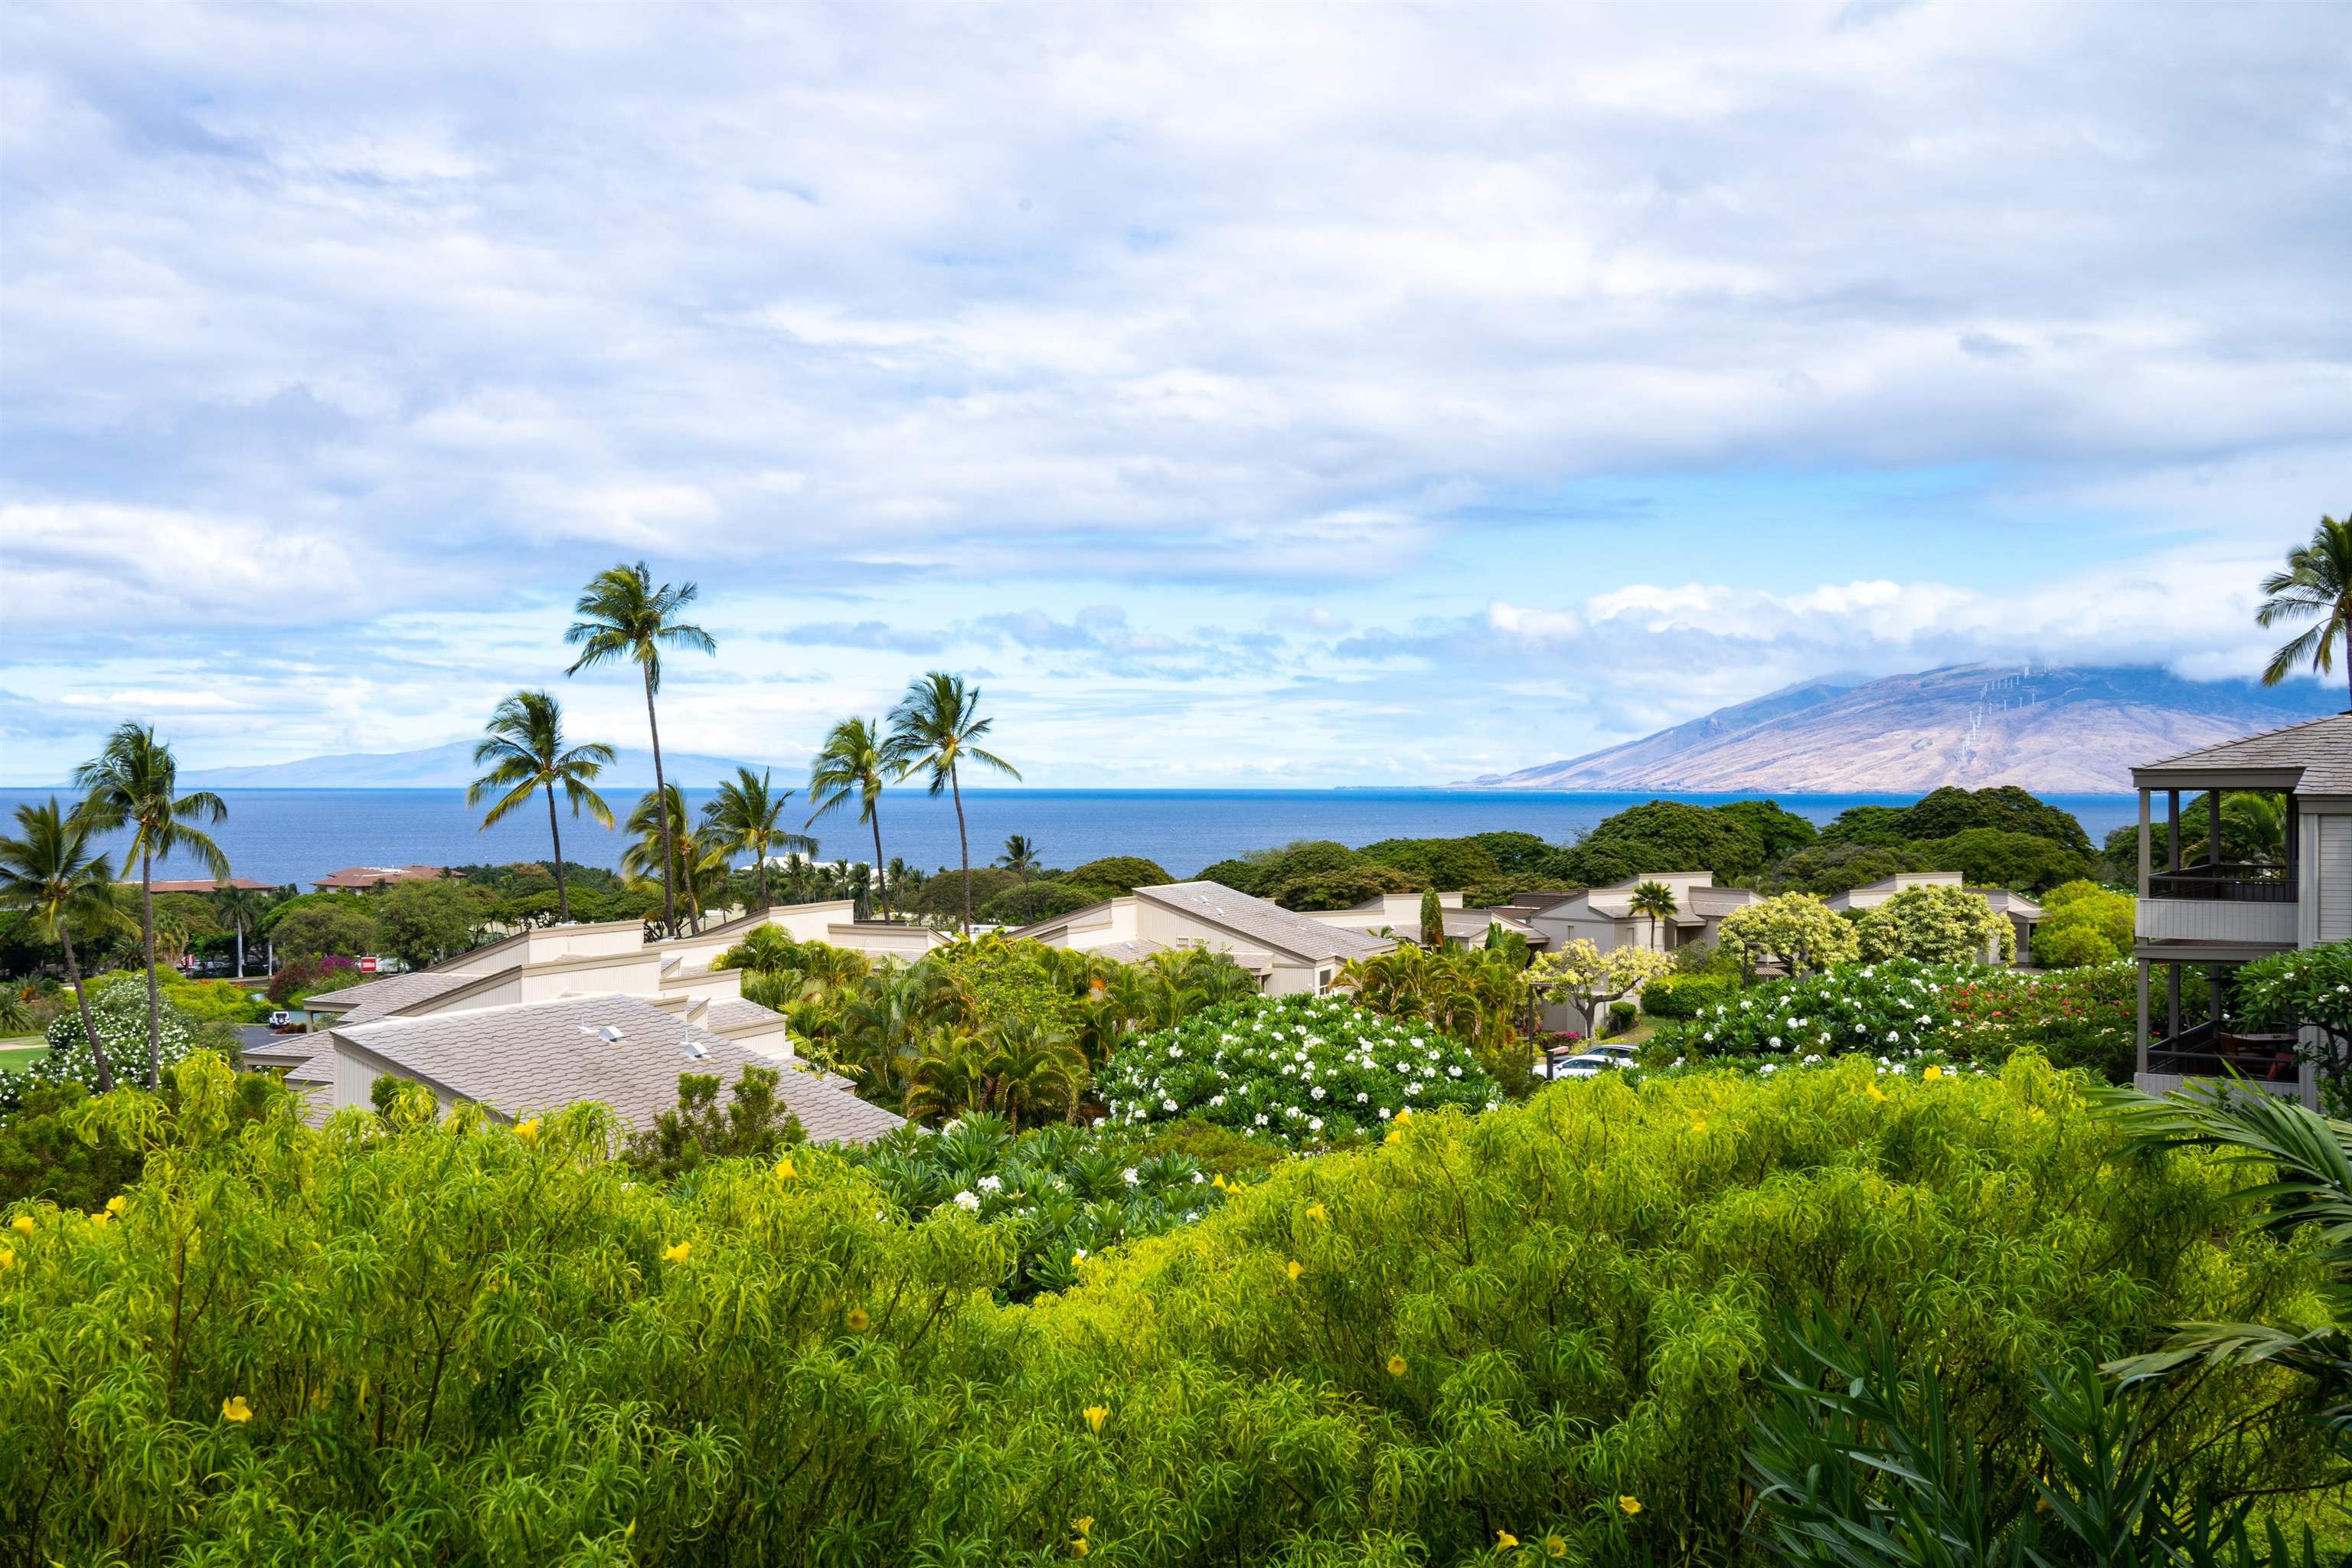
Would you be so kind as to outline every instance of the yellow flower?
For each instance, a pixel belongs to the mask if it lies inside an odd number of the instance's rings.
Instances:
[[[1085,1537],[1074,1537],[1070,1543],[1071,1553],[1074,1557],[1084,1558],[1089,1555],[1090,1544]]]
[[[1922,1076],[1924,1081],[1934,1081],[1941,1079],[1945,1075],[1940,1066],[1931,1065],[1925,1068]]]
[[[104,1209],[109,1215],[118,1216],[123,1212],[126,1205],[126,1198],[120,1194],[108,1200]]]
[[[1868,1099],[1874,1102],[1884,1101],[1886,1098],[1885,1094],[1874,1083],[1865,1087],[1865,1093]]]
[[[1386,1369],[1391,1377],[1401,1377],[1405,1373],[1408,1364],[1406,1359],[1400,1353],[1395,1353],[1387,1361]]]
[[[1087,1536],[1094,1521],[1093,1516],[1081,1516],[1071,1521],[1071,1527],[1075,1533],[1080,1536]]]
[[[1320,1222],[1328,1216],[1324,1204],[1318,1202],[1308,1205],[1305,1212],[1307,1217]]]
[[[110,1222],[112,1216],[110,1213],[102,1211],[89,1216],[90,1225],[97,1227],[103,1227]]]
[[[1287,1263],[1286,1271],[1289,1279],[1295,1283],[1302,1275],[1304,1271],[1302,1264],[1296,1259],[1292,1259]]]
[[[1706,1130],[1707,1124],[1706,1121],[1703,1116],[1695,1120],[1693,1123],[1693,1131],[1703,1132]]]
[[[0,1248],[0,1268],[5,1268],[13,1266],[15,1259],[15,1253],[13,1248]]]
[[[227,1397],[222,1403],[221,1413],[223,1419],[235,1423],[242,1423],[251,1419],[252,1413],[245,1396],[239,1394]]]
[[[1556,1559],[1564,1557],[1568,1551],[1566,1541],[1557,1533],[1547,1536],[1544,1544],[1547,1557]]]
[[[793,1179],[796,1175],[796,1169],[791,1157],[787,1154],[780,1158],[772,1168],[772,1174],[779,1183]]]
[[[845,1315],[845,1324],[854,1332],[863,1332],[869,1327],[870,1318],[862,1307],[852,1306]]]
[[[683,1263],[687,1258],[690,1250],[690,1242],[680,1241],[664,1249],[661,1255],[665,1261],[675,1263]]]
[[[538,1118],[530,1118],[517,1123],[513,1130],[516,1136],[527,1143],[534,1143],[539,1136],[541,1124]]]
[[[1228,1181],[1222,1172],[1213,1176],[1212,1184],[1220,1191],[1228,1190]]]
[[[30,1215],[20,1215],[12,1221],[13,1228],[21,1234],[27,1236],[32,1235],[36,1229],[36,1222]]]
[[[1497,1537],[1496,1548],[1497,1552],[1507,1552],[1517,1550],[1519,1542],[1516,1537],[1507,1531],[1497,1530],[1496,1533]]]
[[[1096,1434],[1099,1433],[1109,1413],[1107,1406],[1097,1405],[1087,1407],[1082,1414],[1091,1432]]]
[[[1403,1132],[1401,1128],[1392,1127],[1384,1136],[1383,1142],[1389,1144],[1392,1144],[1401,1141]]]
[[[1623,1513],[1630,1517],[1639,1514],[1643,1510],[1643,1505],[1638,1499],[1631,1495],[1620,1495],[1617,1499],[1617,1505]]]

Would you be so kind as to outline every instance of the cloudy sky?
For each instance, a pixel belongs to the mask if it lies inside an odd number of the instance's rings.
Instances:
[[[642,707],[622,676],[563,677],[560,634],[581,581],[623,558],[698,583],[719,657],[672,667],[665,741],[793,764],[836,715],[877,711],[926,667],[973,675],[1031,783],[1082,785],[1427,782],[1566,756],[1828,670],[1890,672],[1978,657],[2165,663],[2197,678],[2250,673],[2266,639],[2246,623],[2255,578],[2352,494],[2352,20],[2336,6],[1250,7],[40,6],[0,9],[0,780],[54,780],[121,716],[155,719],[194,765],[432,744],[468,733],[518,684],[556,684],[582,732],[641,744]]]

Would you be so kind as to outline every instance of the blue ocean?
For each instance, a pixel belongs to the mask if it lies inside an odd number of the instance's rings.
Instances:
[[[973,864],[993,861],[1008,834],[1033,839],[1047,866],[1067,868],[1110,854],[1143,855],[1182,878],[1214,861],[1300,839],[1334,839],[1355,847],[1392,837],[1447,837],[1513,829],[1564,843],[1616,811],[1658,797],[1710,805],[1755,796],[1418,789],[1261,790],[1062,790],[1021,788],[965,791]],[[505,863],[548,857],[545,811],[523,811],[485,833],[458,789],[225,790],[229,817],[213,831],[238,875],[275,884],[307,883],[337,868],[362,865]],[[916,792],[889,792],[880,806],[884,854],[929,870],[958,862],[957,828],[951,802]],[[2095,841],[2137,816],[2136,798],[2128,795],[2060,795],[2045,797],[2076,816]],[[566,816],[562,844],[567,860],[614,868],[624,847],[622,835]],[[871,858],[871,838],[847,808],[818,822],[819,859]],[[1780,795],[1779,805],[1821,824],[1856,805],[1907,805],[1916,796],[1874,795]],[[0,811],[46,797],[48,792],[4,790]],[[173,865],[158,874],[193,878],[201,868]],[[697,809],[707,794],[688,792]]]

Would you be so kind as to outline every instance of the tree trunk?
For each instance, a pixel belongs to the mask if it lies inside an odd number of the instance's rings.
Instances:
[[[240,983],[244,978],[245,956],[243,943],[243,921],[241,917],[235,922],[236,978]]]
[[[59,931],[68,978],[75,993],[79,1016],[95,1061],[100,1093],[109,1091],[114,1087],[111,1068],[95,1028],[69,933],[61,921]]]
[[[551,780],[544,784],[550,813],[553,866],[559,908],[559,923],[570,923],[560,838],[560,826]]]
[[[962,935],[968,938],[971,921],[971,902],[969,878],[970,869],[968,835],[963,809],[961,803],[960,784],[956,769],[951,765],[950,770],[951,789],[958,818],[962,872]]]
[[[645,676],[646,700],[656,779],[656,795],[662,823],[664,913],[665,934],[677,935],[677,910],[672,865],[677,848],[672,841],[667,812],[667,803],[656,716],[652,674],[648,668]]]
[[[155,965],[154,923],[152,890],[152,854],[142,850],[142,948],[147,986],[148,1039],[148,1065],[147,1086],[151,1092],[160,1089],[160,994]]]
[[[760,907],[762,911],[772,907],[769,886],[768,859],[767,847],[763,844],[755,845],[755,852],[758,858],[758,877],[757,880]]]
[[[891,920],[890,887],[882,864],[882,850],[878,826],[878,802],[868,811],[868,819],[872,828],[875,850],[875,879],[880,894],[885,922]]]

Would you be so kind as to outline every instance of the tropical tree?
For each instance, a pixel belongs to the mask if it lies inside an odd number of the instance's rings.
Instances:
[[[1679,907],[1670,885],[1654,880],[1643,880],[1634,889],[1628,908],[1633,914],[1649,918],[1652,947],[1660,949],[1659,922],[1675,913]]]
[[[2015,927],[2008,917],[1993,909],[1980,895],[1963,888],[1944,885],[1908,888],[1865,912],[1853,923],[1863,959],[1874,963],[1901,956],[1927,963],[1966,963],[1985,962],[1995,952],[2004,962],[2015,956]]]
[[[749,853],[755,858],[759,904],[762,910],[770,907],[768,860],[778,848],[814,854],[818,847],[815,838],[780,827],[780,817],[793,791],[773,789],[769,769],[757,773],[739,763],[736,779],[721,783],[715,797],[702,807],[706,830],[728,854]]]
[[[715,654],[715,640],[700,627],[677,619],[678,614],[699,595],[694,582],[654,587],[646,563],[614,565],[592,579],[574,605],[581,618],[566,629],[565,642],[583,650],[566,673],[625,658],[639,667],[645,689],[656,794],[666,789],[655,701],[662,678],[662,650],[682,648]],[[665,858],[660,864],[666,928],[675,932],[677,920],[673,858]]]
[[[1602,952],[1590,939],[1577,938],[1540,956],[1527,971],[1527,981],[1539,989],[1549,989],[1575,1005],[1591,1032],[1606,1006],[1673,970],[1674,959],[1658,950],[1624,944]]]
[[[2345,645],[2347,690],[2352,693],[2352,510],[2343,521],[2323,516],[2309,543],[2288,551],[2286,569],[2265,577],[2261,589],[2268,596],[2256,611],[2257,623],[2263,627],[2316,616],[2320,619],[2275,652],[2262,674],[2264,685],[2281,684],[2300,664],[2308,664],[2315,672],[2330,673],[2338,640]]]
[[[1423,946],[1433,950],[1443,948],[1445,943],[1443,906],[1438,891],[1433,888],[1423,890],[1419,910],[1420,940]]]
[[[127,923],[115,899],[110,858],[91,847],[91,819],[80,813],[62,813],[54,795],[45,805],[21,805],[14,812],[19,836],[0,838],[0,907],[24,911],[40,939],[60,945],[84,1031],[96,1063],[99,1089],[103,1092],[113,1088],[111,1069],[92,1018],[73,942],[74,930],[95,931]]]
[[[614,749],[601,742],[565,747],[561,706],[546,690],[521,690],[501,700],[486,727],[486,737],[474,747],[473,762],[489,769],[467,787],[467,805],[474,805],[488,795],[504,791],[481,821],[485,831],[528,802],[533,792],[544,792],[549,815],[559,921],[570,923],[556,799],[556,788],[562,787],[576,818],[584,807],[599,825],[609,829],[614,822],[611,809],[591,785],[600,773],[615,760]]]
[[[623,829],[634,841],[624,849],[619,868],[625,878],[650,879],[657,874],[664,878],[666,900],[675,897],[669,878],[698,858],[682,792],[674,784],[644,794],[623,824]],[[666,929],[675,933],[677,927],[674,901],[666,907]],[[688,879],[686,890],[690,903],[694,893],[693,881]]]
[[[903,869],[903,862],[893,858],[885,876],[877,810],[889,765],[887,739],[878,721],[851,717],[833,725],[812,762],[809,795],[814,807],[804,826],[810,826],[856,795],[859,804],[859,821],[871,828],[884,919],[890,919],[892,893]]]
[[[1015,833],[1008,837],[1004,843],[1003,851],[995,861],[996,866],[1018,874],[1025,886],[1042,864],[1033,840]]]
[[[224,886],[214,896],[224,922],[229,924],[235,932],[236,979],[245,979],[246,951],[245,941],[247,929],[257,928],[267,905],[267,896],[257,889]]]
[[[125,864],[135,855],[140,866],[142,956],[147,985],[149,1029],[148,1089],[160,1089],[161,1003],[155,960],[155,915],[152,883],[153,863],[180,851],[203,863],[217,882],[229,880],[231,868],[224,852],[195,823],[217,824],[228,815],[226,804],[213,792],[177,793],[176,760],[168,745],[156,738],[152,727],[126,721],[111,734],[98,757],[77,769],[72,782],[89,793],[79,810],[100,833],[129,828],[132,837],[124,851]]]
[[[1842,917],[1816,894],[1800,891],[1777,895],[1740,908],[1724,918],[1717,933],[1717,946],[1738,960],[1744,972],[1750,972],[1760,960],[1778,959],[1790,977],[1855,960],[1861,953],[1854,924]]]
[[[962,872],[962,932],[968,936],[971,920],[971,874],[968,829],[960,790],[960,766],[967,759],[1020,780],[1020,774],[1008,762],[975,743],[991,733],[992,721],[979,714],[980,689],[968,688],[961,676],[936,670],[913,682],[890,717],[890,730],[886,744],[887,758],[902,779],[920,771],[929,773],[929,795],[951,794],[957,814]]]

